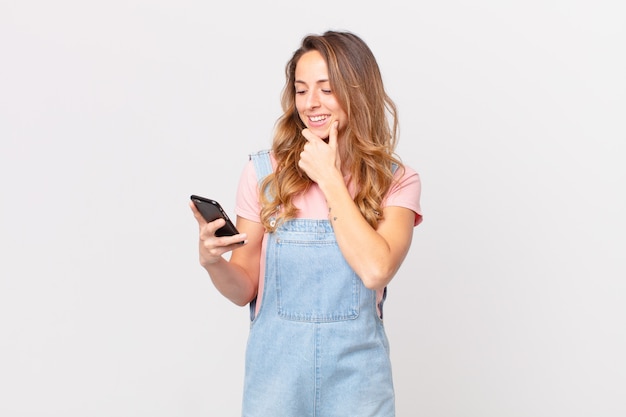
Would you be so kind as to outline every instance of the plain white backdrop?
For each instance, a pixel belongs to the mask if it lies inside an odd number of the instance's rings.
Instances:
[[[399,155],[422,175],[424,222],[416,229],[412,250],[390,288],[385,314],[394,364],[398,417],[614,417],[626,415],[626,270],[625,263],[626,15],[623,1],[411,1],[219,2],[148,0],[68,1],[0,0],[0,416],[40,416],[234,417],[239,415],[249,312],[228,302],[216,292],[197,260],[197,226],[187,205],[190,193],[215,198],[232,214],[237,181],[249,153],[269,146],[284,79],[284,66],[304,35],[331,29],[351,30],[365,39],[379,61],[388,91],[398,105],[401,125]]]

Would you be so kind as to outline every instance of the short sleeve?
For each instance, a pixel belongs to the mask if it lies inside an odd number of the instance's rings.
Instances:
[[[260,212],[259,191],[257,178],[252,160],[249,160],[244,167],[239,182],[236,196],[235,213],[239,216],[248,220],[260,223]]]
[[[419,174],[412,168],[405,166],[404,170],[400,169],[396,172],[395,180],[386,197],[383,206],[397,206],[407,208],[415,212],[415,216],[414,227],[422,222],[422,214],[420,202],[421,196],[421,182]]]

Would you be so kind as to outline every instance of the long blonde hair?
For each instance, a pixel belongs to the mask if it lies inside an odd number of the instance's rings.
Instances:
[[[286,83],[283,89],[281,101],[283,114],[276,122],[272,150],[278,166],[261,184],[261,221],[267,231],[273,231],[280,222],[297,217],[297,209],[293,202],[295,196],[306,191],[312,182],[298,167],[298,160],[306,141],[301,133],[305,126],[299,117],[295,104],[295,70],[299,59],[304,53],[315,50],[321,54],[327,64],[330,87],[338,102],[347,115],[348,123],[342,136],[348,161],[341,161],[347,163],[356,192],[354,201],[369,224],[376,229],[382,217],[381,203],[393,181],[392,167],[394,163],[403,170],[402,162],[394,154],[398,133],[397,109],[394,103],[385,92],[379,68],[373,53],[361,38],[349,32],[326,31],[323,35],[307,35],[286,66]],[[275,218],[277,222],[271,222],[271,218]]]

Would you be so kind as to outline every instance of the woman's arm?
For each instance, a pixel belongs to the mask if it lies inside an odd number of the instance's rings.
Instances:
[[[221,219],[208,223],[204,220],[194,205],[190,202],[190,206],[199,226],[199,252],[200,264],[207,270],[213,283],[220,293],[237,305],[243,306],[249,303],[256,296],[258,288],[260,263],[261,245],[264,233],[264,227],[260,224],[237,216],[236,227],[241,233],[237,235],[225,237],[215,237],[215,231],[224,225],[225,221]],[[225,259],[222,255],[233,250],[229,261]],[[238,243],[245,239],[245,244]]]
[[[394,276],[404,260],[412,242],[415,214],[411,209],[391,206],[384,209],[384,219],[379,224],[378,229],[374,230],[364,218],[347,191],[339,187],[327,186],[325,193],[329,207],[329,219],[332,223],[338,244],[347,262],[361,279],[366,287],[377,290],[386,287]]]
[[[407,208],[391,206],[384,209],[384,220],[380,222],[377,230],[373,229],[365,219],[354,202],[344,181],[337,144],[337,124],[333,124],[330,131],[328,144],[306,129],[302,132],[308,142],[305,146],[298,164],[312,180],[316,182],[324,194],[329,208],[329,219],[332,223],[339,247],[350,266],[359,276],[366,287],[373,289],[382,289],[391,281],[407,254],[411,243],[416,213]]]

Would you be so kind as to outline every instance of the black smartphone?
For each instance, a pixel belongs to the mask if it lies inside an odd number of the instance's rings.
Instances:
[[[217,201],[195,195],[191,195],[191,199],[200,213],[207,222],[211,222],[219,218],[223,218],[226,222],[226,224],[215,232],[215,236],[231,236],[239,233],[235,226],[221,206]]]

